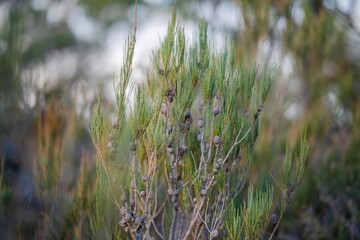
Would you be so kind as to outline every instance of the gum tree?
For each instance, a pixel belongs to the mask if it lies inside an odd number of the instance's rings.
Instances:
[[[126,43],[124,59],[119,78],[115,80],[116,110],[111,111],[103,107],[100,98],[94,109],[90,132],[97,151],[97,162],[98,176],[97,189],[99,198],[111,200],[119,211],[118,221],[122,230],[116,236],[123,238],[130,236],[134,239],[211,239],[221,236],[231,239],[246,238],[257,239],[263,236],[272,237],[278,225],[278,219],[275,214],[271,215],[274,193],[273,187],[268,184],[262,189],[257,190],[246,180],[252,157],[252,150],[258,135],[258,125],[260,114],[266,107],[266,100],[274,84],[276,69],[253,64],[248,66],[244,60],[235,59],[233,45],[229,44],[219,51],[212,51],[208,38],[206,22],[199,22],[198,39],[191,44],[186,41],[183,27],[174,13],[159,49],[153,52],[151,68],[147,74],[146,83],[137,86],[129,84],[136,39],[136,24]],[[277,182],[285,192],[280,207],[280,218],[294,194],[295,186],[300,181],[307,152],[307,145],[304,135],[297,154],[289,149],[286,155],[282,179]],[[268,235],[265,233],[270,219],[273,225]],[[135,95],[133,104],[128,104],[131,91]],[[101,207],[97,211],[101,215]],[[114,120],[109,116],[116,116]]]

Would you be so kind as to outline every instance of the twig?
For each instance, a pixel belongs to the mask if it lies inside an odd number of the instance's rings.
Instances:
[[[175,229],[177,218],[177,212],[174,208],[173,210],[173,214],[170,230],[169,239],[172,240],[174,236]]]
[[[156,225],[153,218],[150,220],[153,226],[155,231],[159,236],[161,239],[164,239],[164,237],[160,232],[156,226]]]

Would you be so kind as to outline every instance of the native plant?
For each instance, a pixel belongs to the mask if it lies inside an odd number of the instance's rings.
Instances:
[[[221,236],[231,239],[247,238],[254,239],[261,238],[270,220],[275,223],[272,229],[275,232],[279,222],[271,214],[275,192],[271,185],[267,183],[263,190],[254,188],[247,180],[253,149],[258,133],[259,116],[266,106],[266,100],[274,84],[276,69],[253,64],[248,66],[245,60],[238,60],[234,54],[233,44],[226,45],[221,51],[212,51],[207,33],[207,22],[200,22],[197,41],[189,45],[185,38],[184,29],[173,14],[167,33],[158,50],[154,51],[151,57],[152,67],[147,74],[146,82],[137,86],[129,84],[136,39],[136,26],[126,42],[124,59],[119,78],[114,81],[116,104],[115,114],[102,106],[101,96],[94,109],[90,130],[97,153],[98,186],[102,194],[102,202],[106,197],[117,206],[119,213],[118,221],[123,232],[114,234],[118,238],[129,236],[133,239],[211,239]],[[284,208],[281,204],[281,216],[292,197],[303,172],[305,159],[307,152],[307,144],[303,136],[298,157],[289,150],[286,155],[283,181],[277,184],[284,190]],[[134,96],[134,101],[130,104],[131,92]],[[99,214],[103,211],[100,205]]]

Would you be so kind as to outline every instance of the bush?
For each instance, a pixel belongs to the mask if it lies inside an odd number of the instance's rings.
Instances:
[[[226,46],[220,51],[210,51],[206,22],[199,22],[198,40],[189,46],[185,40],[184,29],[173,14],[167,33],[158,50],[152,53],[152,69],[148,71],[146,83],[137,86],[129,84],[136,39],[136,24],[125,45],[126,52],[119,79],[114,80],[114,87],[116,98],[116,108],[114,112],[103,107],[100,96],[94,110],[90,130],[97,153],[97,201],[104,204],[95,204],[97,216],[94,222],[98,224],[107,217],[105,212],[110,210],[107,203],[114,201],[120,214],[118,218],[122,231],[113,230],[120,239],[126,231],[133,239],[148,239],[152,237],[164,239],[210,239],[222,236],[231,239],[248,238],[252,239],[265,238],[272,238],[302,176],[308,149],[305,133],[295,149],[287,148],[281,179],[272,178],[282,192],[282,199],[277,213],[271,214],[273,208],[274,188],[267,182],[262,189],[255,189],[251,183],[247,184],[247,176],[252,158],[253,147],[257,138],[259,117],[264,108],[276,76],[276,69],[265,67],[260,69],[258,65],[246,66],[245,60],[235,59],[233,45]],[[130,94],[134,93],[134,102],[130,104]]]

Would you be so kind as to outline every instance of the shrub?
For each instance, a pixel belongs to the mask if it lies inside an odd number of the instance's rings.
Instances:
[[[159,50],[152,52],[152,67],[147,74],[147,82],[137,86],[129,84],[136,39],[136,25],[126,42],[124,60],[119,79],[114,80],[116,100],[115,113],[104,108],[100,98],[94,109],[90,130],[97,153],[98,182],[97,187],[99,201],[105,202],[107,198],[115,203],[119,211],[119,224],[122,230],[115,235],[121,238],[125,232],[134,239],[148,239],[152,237],[164,239],[210,239],[222,236],[231,239],[248,238],[252,239],[265,238],[272,238],[302,176],[308,148],[304,135],[299,144],[297,154],[288,147],[285,158],[282,179],[274,179],[283,196],[279,209],[280,217],[272,213],[274,194],[274,188],[267,182],[263,190],[254,188],[251,183],[247,185],[247,176],[252,157],[252,151],[258,134],[258,125],[260,114],[266,107],[266,100],[274,84],[276,69],[252,64],[249,68],[244,61],[235,58],[232,44],[227,45],[220,51],[211,51],[207,33],[207,22],[200,22],[197,40],[190,46],[185,39],[184,28],[173,13],[167,32]],[[97,204],[97,221],[106,217],[104,204]],[[130,94],[134,93],[134,102],[130,104]]]

